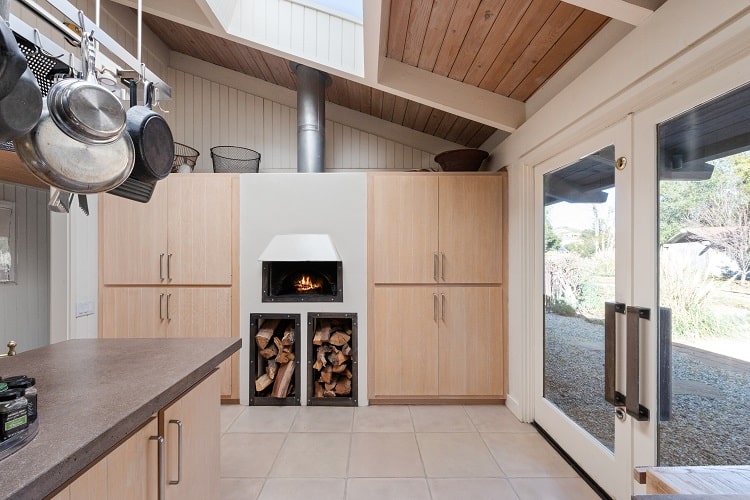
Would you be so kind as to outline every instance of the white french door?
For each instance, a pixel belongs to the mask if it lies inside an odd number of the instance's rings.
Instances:
[[[534,412],[536,421],[600,486],[615,498],[630,498],[632,470],[632,442],[636,419],[643,418],[644,406],[638,416],[637,386],[626,387],[626,329],[644,328],[649,310],[633,308],[633,178],[631,160],[631,122],[628,118],[566,151],[537,165],[534,170],[536,241],[535,267],[536,299]],[[632,395],[629,414],[621,394]]]

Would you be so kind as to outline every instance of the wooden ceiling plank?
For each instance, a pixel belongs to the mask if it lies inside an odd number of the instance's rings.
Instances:
[[[419,110],[420,104],[414,101],[408,100],[405,114],[403,124],[406,127],[414,129],[414,123],[416,119]]]
[[[420,105],[412,129],[419,131],[424,132],[427,122],[431,114],[432,108],[426,105]]]
[[[498,19],[493,25],[483,44],[478,50],[471,66],[462,80],[466,84],[477,86],[488,72],[498,53],[505,45],[512,34],[515,27],[525,14],[531,4],[532,0],[507,0],[499,14]]]
[[[408,104],[408,100],[398,96],[395,96],[395,101],[392,122],[400,125],[404,125],[404,119],[406,111],[406,108]]]
[[[458,138],[463,131],[471,122],[471,120],[461,117],[459,117],[453,124],[448,132],[445,136],[445,139],[457,143]]]
[[[356,84],[358,88],[360,104],[360,108],[361,112],[367,114],[371,114],[372,105],[371,107],[372,95],[371,88],[367,86],[360,84]]]
[[[475,133],[471,140],[467,144],[468,147],[475,148],[479,148],[483,144],[495,133],[497,129],[487,125],[482,125],[479,131]]]
[[[479,87],[486,90],[493,91],[506,75],[515,60],[519,58],[522,53],[550,16],[559,2],[555,0],[533,0],[532,4],[514,30],[512,35],[499,53],[486,75],[479,84]]]
[[[433,0],[412,0],[409,22],[405,43],[404,52],[402,62],[413,66],[417,66],[422,49],[433,5]]]
[[[557,41],[577,19],[583,11],[581,8],[561,2],[520,56],[513,64],[503,79],[493,91],[502,95],[510,95],[516,87],[533,69],[536,65],[549,51]]]
[[[382,118],[383,112],[383,104],[384,92],[380,90],[376,89],[371,89],[371,110],[370,114],[378,118]]]
[[[435,132],[435,135],[444,139],[448,133],[455,122],[457,121],[459,117],[450,113],[446,113],[438,127]]]
[[[447,113],[441,110],[434,108],[432,108],[430,115],[425,126],[424,132],[430,135],[436,135],[439,126]]]
[[[437,74],[443,76],[447,76],[459,52],[481,0],[464,0],[453,12],[442,44],[432,71]]]
[[[482,46],[487,36],[497,19],[504,6],[504,2],[495,0],[482,0],[472,21],[471,25],[454,62],[448,76],[459,81],[463,81],[479,50]]]
[[[512,92],[510,97],[524,102],[530,97],[590,39],[605,25],[609,18],[585,9],[576,21],[560,38],[550,50],[526,76]]]
[[[344,107],[348,107],[348,101],[346,100],[346,84],[344,79],[336,76],[332,76],[332,82],[330,86],[326,88],[326,99],[330,102]]]
[[[417,66],[428,71],[432,71],[434,67],[441,47],[446,35],[449,23],[456,5],[456,0],[435,0],[433,6],[419,59]]]
[[[346,79],[347,99],[348,103],[348,107],[356,111],[361,111],[361,105],[359,95],[359,90],[356,83]]]
[[[577,6],[632,25],[637,26],[643,23],[654,11],[649,9],[629,2],[624,0],[561,0]]]
[[[393,121],[394,109],[396,97],[392,93],[384,92],[382,108],[382,118],[387,121]]]
[[[470,121],[459,135],[455,142],[468,147],[475,135],[475,134],[479,132],[483,125],[478,122]]]
[[[294,76],[287,60],[271,54],[259,51],[260,56],[269,68],[278,84],[289,89],[296,90],[296,78]]]
[[[391,2],[389,21],[387,48],[386,53],[387,57],[395,59],[399,61],[403,60],[404,51],[409,22],[409,15],[411,7],[411,0],[398,0]]]

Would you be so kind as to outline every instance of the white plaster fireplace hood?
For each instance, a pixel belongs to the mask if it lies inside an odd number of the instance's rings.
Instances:
[[[284,234],[274,236],[258,258],[260,262],[267,261],[293,262],[314,261],[338,262],[342,260],[329,234]]]

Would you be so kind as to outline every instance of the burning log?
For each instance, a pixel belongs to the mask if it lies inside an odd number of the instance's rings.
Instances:
[[[271,397],[278,398],[285,398],[289,392],[289,388],[295,368],[295,363],[289,362],[282,365],[278,371],[278,373],[274,381],[274,385],[271,393]]]
[[[265,349],[273,335],[281,320],[279,319],[268,319],[260,326],[255,338],[256,343],[259,349]]]

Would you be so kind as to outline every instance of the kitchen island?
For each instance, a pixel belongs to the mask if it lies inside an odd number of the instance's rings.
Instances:
[[[39,499],[48,497],[56,493],[151,420],[214,372],[219,364],[240,348],[241,340],[236,338],[203,338],[161,339],[98,339],[72,340],[21,353],[14,357],[0,359],[0,376],[25,375],[35,378],[38,391],[38,433],[32,441],[15,453],[0,461],[3,479],[0,483],[0,498]],[[217,390],[215,397],[206,398],[205,405],[214,407],[218,416],[219,394]],[[215,438],[217,450],[219,437],[217,430]],[[159,433],[165,432],[160,424]]]

